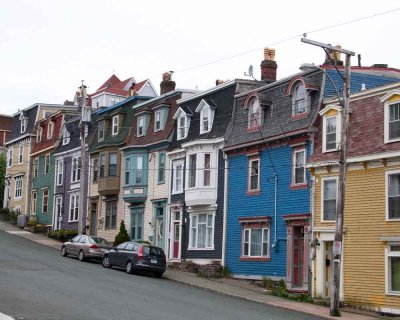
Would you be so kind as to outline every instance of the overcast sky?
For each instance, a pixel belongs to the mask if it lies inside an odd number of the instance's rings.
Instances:
[[[0,87],[0,113],[11,114],[38,102],[59,103],[72,98],[81,80],[85,80],[89,93],[95,91],[113,72],[122,80],[134,76],[137,81],[149,78],[158,91],[162,72],[173,70],[177,88],[207,89],[215,85],[215,79],[243,78],[250,65],[254,65],[254,76],[259,80],[264,47],[275,47],[279,78],[298,72],[300,64],[307,62],[323,63],[324,53],[320,48],[302,43],[299,36],[306,32],[309,39],[332,44],[341,44],[343,48],[354,51],[362,56],[362,65],[370,66],[375,63],[386,63],[391,67],[400,68],[400,43],[397,38],[400,28],[400,4],[398,0],[330,1],[266,1],[207,0],[197,1],[156,0],[150,1],[117,0],[111,1],[37,0],[2,1],[0,13],[0,64],[1,68]],[[357,58],[353,57],[352,64],[357,65]],[[355,22],[344,24],[365,17],[369,17]],[[387,11],[393,12],[370,17]]]

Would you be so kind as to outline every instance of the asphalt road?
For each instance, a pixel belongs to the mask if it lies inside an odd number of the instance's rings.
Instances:
[[[0,313],[9,315],[17,319],[41,320],[52,319],[85,320],[118,319],[151,320],[155,319],[172,320],[191,319],[195,320],[234,319],[283,319],[287,320],[292,319],[319,319],[311,316],[213,293],[164,279],[158,279],[146,276],[130,275],[120,270],[103,268],[100,264],[92,262],[79,262],[76,258],[62,258],[57,250],[37,244],[23,238],[0,231]]]

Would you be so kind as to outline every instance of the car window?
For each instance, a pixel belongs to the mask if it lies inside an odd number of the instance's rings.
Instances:
[[[93,244],[106,245],[110,245],[109,243],[106,239],[98,237],[89,237],[89,242]]]
[[[127,242],[123,242],[125,243],[119,244],[116,248],[119,250],[123,250],[127,244]]]
[[[158,247],[144,246],[143,249],[145,255],[163,256],[164,256],[164,253],[162,249]]]
[[[72,240],[72,242],[78,242],[81,237],[81,235],[79,235],[75,236]]]
[[[86,238],[87,237],[83,236],[79,239],[79,243],[86,243]]]
[[[133,248],[134,250],[135,244],[131,242],[130,242],[128,242],[126,246],[125,250],[134,251]]]

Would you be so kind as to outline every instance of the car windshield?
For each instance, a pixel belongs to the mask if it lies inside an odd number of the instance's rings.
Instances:
[[[143,248],[145,256],[146,255],[151,255],[160,256],[164,256],[164,253],[162,249],[158,247],[144,246]]]
[[[90,243],[102,245],[110,245],[108,241],[103,238],[97,237],[93,237],[89,238]]]

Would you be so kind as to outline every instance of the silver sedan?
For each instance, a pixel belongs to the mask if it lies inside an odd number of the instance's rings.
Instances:
[[[98,237],[83,235],[78,235],[69,241],[64,243],[61,248],[61,255],[64,256],[70,255],[73,256],[77,256],[80,261],[84,261],[86,259],[102,259],[105,251],[110,250],[112,247],[110,243],[106,240],[102,238]]]

